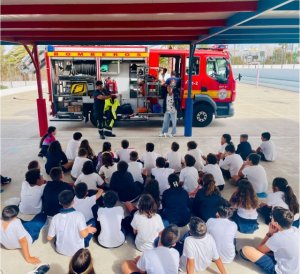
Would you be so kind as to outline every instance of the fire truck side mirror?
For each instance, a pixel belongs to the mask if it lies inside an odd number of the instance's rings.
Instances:
[[[238,80],[241,81],[242,77],[243,76],[239,73],[237,78],[234,80]]]

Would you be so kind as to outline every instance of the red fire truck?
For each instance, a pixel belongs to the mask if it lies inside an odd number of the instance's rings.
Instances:
[[[152,117],[162,116],[162,97],[159,73],[162,68],[167,68],[169,73],[174,70],[181,79],[181,105],[184,112],[188,88],[188,74],[189,54],[188,50],[157,49],[138,46],[48,46],[46,53],[46,63],[48,79],[49,98],[51,105],[52,120],[65,121],[73,121],[90,120],[95,126],[92,110],[93,99],[91,95],[95,88],[95,80],[101,80],[107,84],[107,88],[117,96],[121,105],[118,110],[118,119],[127,120],[146,120]],[[233,116],[234,112],[233,105],[236,95],[236,86],[229,60],[229,53],[222,48],[214,49],[200,49],[195,51],[192,66],[192,97],[194,102],[193,109],[193,126],[204,127],[210,124],[213,118],[223,118]]]

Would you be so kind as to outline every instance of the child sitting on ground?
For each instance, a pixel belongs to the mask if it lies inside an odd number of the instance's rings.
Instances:
[[[252,153],[252,148],[249,142],[248,141],[248,135],[246,134],[241,134],[240,137],[240,143],[237,147],[236,154],[239,154],[242,158],[245,161],[248,156]]]
[[[157,248],[150,250],[144,251],[141,257],[138,257],[131,261],[125,261],[122,265],[122,271],[124,274],[141,273],[155,274],[162,273],[178,273],[179,263],[179,253],[172,247],[175,245],[179,235],[179,231],[176,225],[170,225],[163,230],[160,239],[159,243]]]
[[[209,154],[208,154],[206,158],[207,164],[203,167],[202,172],[203,173],[207,173],[212,174],[215,180],[216,184],[216,185],[221,192],[224,188],[225,183],[222,172],[218,164],[217,163],[217,156],[211,153]]]
[[[75,182],[75,186],[76,185],[80,183],[85,183],[87,186],[89,191],[90,190],[96,190],[103,185],[104,182],[100,175],[95,172],[94,171],[94,166],[92,162],[93,161],[87,161],[83,164],[82,171],[82,172],[78,177]]]
[[[88,140],[87,139],[83,139],[85,140],[82,140],[80,144],[79,149],[83,148],[86,149],[87,153],[87,158],[91,160],[93,163],[95,169],[96,171],[96,167],[98,163],[98,161],[97,157],[94,152],[90,145]]]
[[[173,142],[171,146],[171,151],[166,155],[166,159],[169,164],[169,167],[173,169],[174,169],[175,173],[179,173],[181,170],[184,163],[182,156],[179,150],[180,147],[178,143],[177,142]]]
[[[132,175],[135,182],[144,183],[143,172],[143,165],[142,163],[138,161],[138,153],[135,151],[131,151],[130,154],[130,160],[128,164],[128,172]]]
[[[247,179],[243,179],[238,182],[238,189],[233,193],[231,197],[230,202],[233,207],[237,208],[237,211],[233,214],[232,219],[237,225],[239,232],[249,234],[254,233],[254,231],[258,229],[258,224],[257,220],[258,214],[256,210],[258,206],[258,200],[254,190],[251,183]]]
[[[225,150],[226,146],[230,144],[234,144],[231,141],[231,135],[229,134],[223,134],[221,138],[221,146],[219,150],[218,149],[218,154],[216,155],[218,160],[222,159],[223,157],[224,159]]]
[[[244,177],[246,177],[250,183],[251,183],[256,194],[259,198],[264,198],[267,196],[266,193],[268,186],[267,176],[265,170],[263,166],[259,165],[260,157],[259,155],[255,153],[251,153],[240,169],[238,173],[238,176],[236,176],[232,179],[236,182],[240,179]]]
[[[29,248],[34,241],[38,239],[40,231],[46,222],[47,216],[43,214],[39,214],[34,217],[31,221],[24,221],[20,220],[17,216],[19,212],[19,208],[15,205],[5,206],[2,212],[1,224],[0,233],[0,242],[5,248],[10,249],[20,249],[26,262],[33,264],[37,264],[41,262],[37,257],[33,257],[30,255]]]
[[[90,161],[92,161],[87,158],[87,153],[86,149],[81,148],[78,152],[78,156],[75,157],[75,159],[71,172],[71,176],[74,181],[78,178],[82,171],[83,166],[85,162]]]
[[[170,174],[174,173],[174,169],[165,167],[166,166],[166,162],[164,158],[162,157],[158,157],[156,160],[156,167],[151,170],[151,174],[158,182],[159,183],[160,195],[163,195],[164,191],[170,187],[169,183],[168,182],[168,178]]]
[[[199,176],[197,169],[194,167],[195,163],[196,162],[194,157],[192,155],[188,154],[186,154],[184,158],[185,160],[185,166],[181,171],[179,176],[180,182],[183,186],[184,189],[189,193],[191,193],[196,190],[198,186],[198,182]]]
[[[261,157],[262,161],[274,161],[276,157],[276,151],[275,146],[271,139],[271,135],[269,132],[265,132],[261,134],[261,138],[262,142],[260,146],[258,147],[256,151]]]
[[[109,187],[111,178],[113,173],[116,171],[117,171],[117,164],[114,163],[112,154],[108,153],[104,153],[102,157],[102,165],[99,171],[100,178],[101,177],[105,183],[107,187]]]
[[[51,126],[49,127],[48,128],[47,133],[43,136],[40,142],[40,147],[41,149],[38,155],[40,157],[45,157],[47,155],[48,149],[51,143],[53,143],[56,139],[55,140],[56,131],[56,127]]]
[[[86,184],[84,183],[80,183],[76,185],[75,189],[75,193],[74,204],[73,206],[76,211],[80,212],[84,215],[87,226],[91,224],[94,227],[96,227],[96,221],[94,218],[92,208],[96,205],[96,201],[100,198],[103,193],[103,189],[98,189],[98,190],[95,195],[89,196],[88,195],[88,188]]]
[[[299,227],[299,204],[296,196],[291,186],[290,186],[285,178],[277,177],[273,181],[272,185],[273,193],[268,194],[266,203],[261,203],[257,211],[261,214],[264,219],[266,224],[269,224],[271,221],[271,212],[273,207],[281,207],[289,210],[294,214],[294,219],[293,226]]]
[[[70,160],[75,160],[75,158],[78,154],[78,152],[80,144],[80,140],[82,137],[82,133],[78,132],[75,132],[73,135],[73,139],[68,142],[66,151],[66,155],[69,161]]]
[[[104,202],[104,208],[98,208],[98,220],[100,223],[101,231],[98,237],[98,241],[100,245],[106,248],[113,248],[121,246],[125,241],[125,236],[122,231],[121,224],[124,217],[124,209],[120,206],[116,206],[118,199],[117,194],[113,191],[109,191],[105,193],[103,198]]]
[[[284,209],[280,207],[275,207],[272,211],[272,219],[269,225],[269,230],[268,232],[257,248],[249,246],[244,246],[240,253],[243,259],[252,262],[262,269],[266,273],[283,273],[287,274],[294,273],[299,273],[300,268],[299,257],[299,229],[292,227],[293,215],[288,209]]]
[[[147,194],[143,194],[138,203],[138,211],[134,215],[131,225],[133,229],[134,234],[136,234],[135,243],[137,249],[142,252],[146,250],[152,249],[154,241],[159,235],[164,228],[164,226],[160,215],[156,214],[157,210],[155,202],[151,195]]]
[[[129,163],[130,159],[130,154],[132,150],[133,152],[133,149],[131,148],[129,148],[129,144],[128,140],[123,140],[122,139],[121,144],[122,149],[118,150],[116,153],[116,155],[119,161],[124,161],[128,163]]]
[[[195,161],[195,165],[194,166],[197,170],[198,172],[201,171],[204,165],[202,160],[203,156],[203,154],[201,150],[197,149],[198,144],[194,141],[189,141],[187,144],[188,152],[186,153],[194,157]]]
[[[51,169],[50,174],[52,181],[48,181],[44,189],[42,200],[42,205],[43,211],[46,215],[50,216],[54,216],[56,214],[61,210],[61,206],[58,200],[58,194],[64,190],[69,190],[73,191],[73,187],[69,184],[63,181],[64,177],[64,175],[62,169],[58,167],[56,167]]]
[[[87,274],[95,274],[95,272],[93,266],[93,262],[91,254],[89,250],[87,249],[81,248],[74,254],[71,260],[69,265],[69,269],[68,274],[80,274],[78,273]]]
[[[43,192],[45,187],[45,183],[46,183],[43,177],[40,172],[40,169],[31,169],[26,172],[25,176],[25,180],[22,184],[21,193],[21,199],[19,207],[22,214],[26,214],[35,215],[41,212],[42,208],[42,200]]]
[[[146,146],[146,153],[143,154],[141,160],[144,164],[144,173],[146,176],[151,174],[152,167],[153,168],[155,168],[156,164],[156,159],[161,155],[156,154],[154,151],[155,146],[154,145],[153,143],[147,143]]]
[[[215,241],[213,237],[207,232],[207,228],[204,221],[197,217],[192,217],[189,224],[190,231],[189,232],[191,236],[187,237],[184,242],[183,254],[180,260],[180,268],[188,273],[197,273],[206,270],[210,265],[213,261],[216,265],[221,274],[225,274],[226,271],[218,253]]]
[[[230,204],[225,204],[219,207],[215,218],[211,218],[206,222],[207,228],[207,232],[212,235],[216,243],[217,250],[223,263],[231,263],[234,259],[236,254],[235,245],[237,230],[237,225],[232,221],[228,219],[233,215],[233,211],[230,207]]]
[[[88,237],[90,234],[94,234],[97,229],[91,226],[92,225],[86,226],[84,215],[73,208],[74,192],[69,190],[65,190],[60,193],[58,198],[60,203],[63,207],[61,211],[52,218],[49,228],[47,239],[49,242],[56,236],[56,241],[55,246],[58,253],[68,256],[72,256],[80,249],[85,247],[85,243],[84,239]]]
[[[29,163],[27,168],[28,170],[33,169],[41,169],[39,162],[35,160],[34,160]]]
[[[102,152],[99,152],[97,158],[98,162],[96,167],[96,171],[99,172],[100,169],[103,165],[103,161],[102,159],[105,154],[110,154],[112,157],[113,161],[115,160],[115,156],[113,152],[112,151],[111,147],[111,143],[106,141],[103,143]]]
[[[234,145],[230,144],[226,146],[225,150],[224,157],[220,160],[219,165],[223,174],[224,178],[229,179],[234,178],[234,176],[238,175],[238,173],[240,169],[243,164],[243,161],[240,155],[236,154],[235,153],[235,149]]]

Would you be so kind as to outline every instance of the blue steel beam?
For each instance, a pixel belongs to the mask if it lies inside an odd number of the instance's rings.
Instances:
[[[278,11],[276,10],[281,11],[295,11],[299,10],[299,0],[295,1],[294,1],[290,3],[280,7],[277,9],[275,10]]]
[[[290,3],[294,1],[292,0],[260,0],[258,3],[258,8],[256,12],[241,12],[234,15],[229,18],[226,23],[226,27],[222,28],[223,29],[216,31],[212,30],[211,29],[209,34],[204,36],[193,42],[195,44],[203,42],[222,33],[235,27],[250,21],[251,20],[255,19],[260,16],[269,11],[271,11],[280,8],[280,7]]]
[[[261,28],[250,28],[252,29],[246,28],[242,28],[244,29],[232,29],[222,33],[223,34],[220,34],[221,37],[228,34],[231,35],[252,35],[279,34],[295,34],[299,35],[299,28],[271,28],[267,29]]]
[[[216,37],[214,38],[217,39],[235,40],[250,39],[257,39],[255,40],[264,39],[277,39],[275,38],[284,39],[298,39],[300,35],[296,34],[280,34],[280,36],[277,35],[279,34],[271,34],[259,35],[255,35],[258,37],[254,37],[256,36],[252,34],[250,37],[245,36],[247,35],[233,34],[223,34]]]
[[[260,38],[256,39],[251,38],[245,39],[229,39],[229,40],[219,38],[221,39],[212,39],[206,40],[203,42],[198,44],[264,44],[283,43],[291,44],[294,43],[299,43],[299,38],[295,39],[296,38],[276,38],[264,39]]]
[[[240,26],[251,26],[255,27],[262,26],[268,27],[269,26],[295,26],[299,28],[299,22],[300,22],[299,18],[281,18],[271,19],[263,18],[261,19],[255,19],[244,23],[239,25]],[[222,27],[221,29],[223,29]]]

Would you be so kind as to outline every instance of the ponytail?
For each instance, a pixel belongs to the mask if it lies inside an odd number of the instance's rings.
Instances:
[[[47,133],[41,138],[40,142],[39,147],[42,148],[42,145],[44,141],[46,138],[47,137],[51,134],[56,130],[56,127],[52,126],[51,126],[49,127],[48,128]]]
[[[288,184],[285,189],[284,194],[285,201],[287,204],[290,210],[294,215],[298,213],[299,213],[299,204],[297,200],[296,196],[293,191],[291,187]]]
[[[210,196],[214,194],[219,194],[219,192],[216,187],[214,178],[212,174],[205,174],[203,177],[203,187],[206,196]]]

